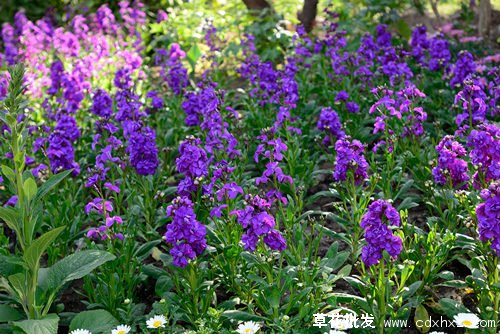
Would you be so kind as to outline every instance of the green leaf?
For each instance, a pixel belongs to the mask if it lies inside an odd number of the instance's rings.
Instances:
[[[22,330],[27,334],[57,334],[59,318],[56,314],[51,314],[43,319],[37,320],[27,320],[16,322],[14,322],[14,326]]]
[[[23,319],[23,315],[16,309],[8,305],[2,304],[0,304],[0,322],[17,321]]]
[[[14,208],[6,207],[0,207],[0,218],[6,223],[9,228],[13,230],[18,234],[19,233],[18,224],[19,215],[18,211]]]
[[[36,183],[34,179],[30,177],[24,181],[23,188],[25,194],[28,202],[36,195],[38,189]]]
[[[7,278],[9,282],[10,285],[18,295],[19,301],[23,301],[26,295],[26,288],[27,284],[26,279],[26,274],[24,273],[16,273],[18,274],[11,275]]]
[[[15,174],[13,169],[6,165],[2,165],[1,170],[2,168],[2,172],[14,185],[15,181]]]
[[[443,298],[439,300],[439,306],[444,313],[451,319],[454,316],[459,313],[470,313],[470,311],[464,306],[459,302],[449,298]]]
[[[407,39],[409,39],[411,36],[411,29],[408,24],[407,22],[402,19],[400,19],[394,24],[400,35]]]
[[[7,277],[23,271],[23,267],[24,263],[21,258],[12,255],[10,256],[0,255],[0,263],[2,264],[0,267],[0,276]]]
[[[31,245],[27,248],[23,257],[25,261],[29,268],[36,268],[38,265],[41,257],[45,251],[54,241],[65,228],[65,226],[60,227],[47,232],[34,241]]]
[[[198,46],[198,44],[194,44],[190,49],[186,55],[186,57],[191,66],[194,68],[198,60],[201,56],[202,55],[201,51]]]
[[[51,177],[42,185],[34,198],[34,202],[38,201],[42,198],[52,189],[56,186],[67,176],[71,173],[71,170],[67,170],[55,175]]]
[[[96,268],[107,262],[115,259],[115,256],[105,251],[91,250],[84,250],[86,251],[81,251],[64,258],[49,268],[46,279],[42,287],[45,291],[52,290],[59,290],[64,284],[73,280],[79,279],[87,275]]]
[[[118,320],[111,315],[108,311],[104,310],[91,310],[82,312],[75,316],[71,322],[69,330],[72,331],[78,329],[86,329],[94,334],[106,332],[109,333],[112,329],[120,324]]]
[[[222,316],[232,320],[247,321],[265,321],[265,318],[262,317],[257,315],[251,314],[247,312],[236,310],[230,310],[222,312]]]
[[[427,333],[430,329],[430,318],[428,313],[425,307],[421,304],[420,304],[416,307],[414,320],[416,325],[418,329],[421,333]]]

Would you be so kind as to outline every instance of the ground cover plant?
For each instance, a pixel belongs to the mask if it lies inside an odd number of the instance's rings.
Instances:
[[[352,17],[348,7],[322,5],[313,30],[309,33],[298,21],[288,22],[279,12],[291,13],[285,0],[261,14],[249,13],[243,3],[222,2],[148,6],[138,2],[123,1],[110,5],[68,6],[34,20],[20,10],[2,26],[0,64],[1,175],[0,182],[0,332],[4,334],[249,333],[497,333],[500,323],[500,143],[499,113],[500,79],[498,44],[473,35],[465,18],[440,26],[403,25],[400,16],[381,25],[375,13]]]

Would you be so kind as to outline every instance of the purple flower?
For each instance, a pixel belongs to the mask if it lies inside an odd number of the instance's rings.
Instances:
[[[11,196],[8,201],[3,205],[5,206],[14,206],[16,205],[18,201],[18,197],[15,195],[13,196]]]
[[[68,115],[61,115],[54,130],[48,137],[48,144],[47,153],[50,163],[52,172],[56,173],[62,170],[66,170],[73,169],[72,175],[78,175],[80,172],[80,167],[74,158],[74,153],[73,142],[80,137],[80,132],[74,118]]]
[[[62,86],[62,79],[64,76],[64,67],[63,63],[59,60],[57,60],[52,63],[50,70],[50,77],[51,83],[50,87],[47,92],[49,94],[54,95],[59,91]]]
[[[460,158],[466,156],[466,152],[464,148],[460,143],[456,142],[452,136],[445,136],[436,148],[439,156],[438,159],[438,165],[432,169],[432,173],[437,184],[442,185],[446,185],[450,183],[453,187],[466,188],[467,186],[466,182],[469,180],[467,162]]]
[[[486,95],[480,86],[474,84],[472,81],[466,80],[463,88],[455,97],[454,103],[464,111],[456,117],[456,125],[461,126],[464,122],[470,125],[484,122],[486,119],[486,115],[488,110],[487,99]]]
[[[321,111],[317,126],[319,130],[325,131],[330,134],[322,140],[325,144],[329,144],[331,142],[344,137],[346,135],[342,129],[342,125],[339,116],[332,108],[328,107],[326,108],[322,108]]]
[[[197,221],[195,213],[193,209],[193,204],[187,197],[177,197],[167,209],[167,217],[172,217],[172,222],[167,225],[167,230],[165,234],[165,241],[173,246],[170,252],[173,258],[173,265],[180,267],[184,267],[197,256],[201,255],[206,247],[206,229],[204,225]]]
[[[168,14],[163,10],[159,10],[157,14],[157,17],[156,22],[159,23],[163,22],[167,20],[168,20]]]
[[[442,68],[446,68],[451,59],[451,53],[449,47],[448,41],[442,38],[433,37],[430,42],[429,52],[430,58],[428,65],[429,69],[433,71],[436,71]]]
[[[106,91],[101,89],[97,89],[93,97],[93,103],[91,109],[92,113],[106,119],[110,118],[113,112],[113,102],[111,98]]]
[[[349,94],[347,92],[343,91],[339,91],[336,96],[335,98],[335,102],[343,101],[347,101],[349,97]]]
[[[471,148],[470,157],[473,164],[478,168],[477,172],[473,175],[474,181],[474,187],[478,189],[482,188],[482,185],[487,185],[491,180],[500,180],[500,127],[494,124],[486,124],[481,126],[476,130],[472,130],[468,138],[467,146]]]
[[[263,238],[264,243],[274,250],[283,251],[286,247],[286,241],[283,237],[280,232],[274,229],[276,223],[274,217],[266,211],[271,207],[271,203],[265,199],[255,196],[256,197],[247,196],[246,200],[249,205],[243,209],[230,212],[231,215],[236,215],[238,223],[246,230],[242,236],[242,241],[246,250],[255,251],[260,238]]]
[[[500,183],[496,182],[489,186],[489,188],[482,191],[481,196],[484,202],[477,206],[476,211],[478,221],[479,239],[484,242],[490,241],[492,250],[495,252],[497,257],[500,257]]]
[[[356,113],[358,112],[360,108],[358,104],[354,102],[350,101],[352,102],[347,102],[346,105],[347,110],[352,113]]]
[[[184,174],[187,177],[191,178],[195,178],[208,175],[208,165],[209,161],[206,153],[204,149],[200,147],[201,143],[201,140],[196,138],[189,138],[180,144],[179,149],[179,156],[176,160],[177,171]]]
[[[128,145],[126,151],[129,155],[130,164],[134,167],[139,175],[151,175],[155,173],[159,164],[158,155],[158,149],[155,142],[156,138],[154,130],[148,127],[144,127],[139,131],[133,132],[128,141]]]
[[[222,188],[216,192],[216,196],[218,201],[221,202],[226,195],[228,199],[232,199],[236,198],[238,194],[239,194],[243,195],[243,189],[234,182],[230,182],[232,183],[224,184]]]
[[[449,84],[453,87],[462,84],[468,76],[476,71],[476,64],[474,60],[473,56],[470,52],[466,51],[461,51],[455,64],[452,70],[452,77]]]
[[[383,250],[387,251],[392,258],[396,258],[400,253],[402,249],[402,241],[400,237],[394,236],[388,226],[400,226],[400,216],[396,209],[388,202],[384,200],[377,200],[369,205],[367,212],[363,216],[360,225],[365,231],[364,235],[367,245],[362,248],[362,259],[366,266],[371,266],[377,264],[382,258]]]
[[[352,173],[355,184],[359,185],[362,181],[368,177],[367,171],[368,165],[364,156],[364,146],[359,140],[352,140],[352,143],[349,137],[345,137],[336,141],[335,148],[336,152],[337,152],[334,176],[335,181],[339,182],[346,181],[348,173]]]

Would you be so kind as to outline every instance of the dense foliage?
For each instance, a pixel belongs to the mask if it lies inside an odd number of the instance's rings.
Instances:
[[[414,27],[408,40],[391,27],[379,24],[371,33],[360,33],[335,13],[325,10],[323,22],[309,35],[299,25],[293,30],[271,16],[241,29],[215,26],[212,20],[203,21],[200,35],[189,33],[179,12],[159,10],[151,15],[140,2],[121,1],[115,14],[106,4],[87,12],[67,11],[64,25],[57,25],[47,16],[32,23],[21,10],[2,29],[0,92],[2,129],[0,206],[0,333],[259,333],[384,333],[441,331],[451,333],[496,333],[500,315],[500,152],[498,55],[477,53],[477,41],[449,25],[433,34],[424,26]]]

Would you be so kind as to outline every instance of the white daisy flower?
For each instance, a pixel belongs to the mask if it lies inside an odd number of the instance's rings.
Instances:
[[[330,330],[329,334],[347,334],[346,332],[338,330],[332,330],[334,329]]]
[[[454,319],[453,319],[457,326],[458,327],[462,327],[469,328],[473,329],[478,328],[478,325],[481,320],[479,317],[472,313],[460,313],[456,315],[455,314]]]
[[[447,334],[444,332],[440,332],[435,331],[427,333],[428,334]]]
[[[261,327],[261,325],[257,324],[258,323],[252,321],[248,321],[243,323],[238,326],[237,333],[242,334],[254,334],[258,332]]]
[[[117,328],[112,330],[112,334],[128,334],[130,332],[131,328],[130,326],[126,325],[120,325],[116,327]]]
[[[167,322],[165,317],[162,315],[155,315],[155,316],[146,321],[147,327],[150,328],[154,329],[159,328],[164,328],[165,323]]]
[[[83,329],[77,329],[72,331],[68,334],[92,334],[89,330]]]

